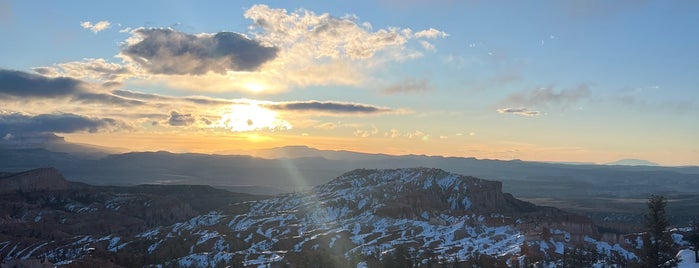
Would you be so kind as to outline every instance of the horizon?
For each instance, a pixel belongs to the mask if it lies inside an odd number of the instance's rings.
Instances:
[[[129,2],[109,3],[44,3],[41,9],[33,2],[0,0],[0,33],[11,41],[0,44],[0,144],[55,133],[67,142],[135,151],[165,151],[177,153],[212,153],[226,151],[250,151],[302,145],[313,149],[395,155],[416,155],[542,162],[604,164],[626,159],[639,159],[665,166],[699,166],[699,91],[695,90],[699,82],[699,35],[688,34],[699,22],[692,19],[699,10],[699,3],[654,1],[612,3],[599,0],[585,2],[483,3],[475,1],[392,1],[329,3],[311,1],[238,3],[225,1],[148,3]]]
[[[69,143],[69,144],[92,147],[100,151],[109,155],[114,155],[136,153],[157,153],[180,154],[194,154],[218,156],[249,156],[254,158],[271,159],[278,159],[286,157],[266,157],[262,151],[270,151],[291,148],[300,148],[320,151],[323,152],[341,152],[372,155],[384,155],[387,157],[409,157],[413,156],[420,157],[431,157],[454,158],[495,161],[518,161],[536,163],[571,165],[615,166],[643,167],[641,166],[669,168],[699,167],[699,165],[664,165],[643,159],[628,158],[618,159],[608,162],[580,162],[527,160],[515,158],[511,159],[482,158],[471,156],[451,156],[423,154],[401,154],[377,153],[337,149],[321,149],[301,144],[293,145],[286,145],[278,147],[266,147],[257,149],[235,150],[226,150],[207,152],[175,151],[163,149],[157,150],[123,150],[123,148],[101,147],[93,147],[95,145],[79,143]],[[44,149],[50,151],[71,153],[70,151],[39,147],[35,148]],[[290,158],[304,157],[302,156],[287,156]],[[632,163],[623,163],[628,161]]]

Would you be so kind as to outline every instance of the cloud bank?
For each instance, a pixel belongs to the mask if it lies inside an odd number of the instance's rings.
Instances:
[[[20,71],[8,70],[4,70],[0,69],[0,95],[6,95],[22,97],[53,97],[70,95],[83,90],[85,85],[82,81],[71,78],[60,77],[58,78],[50,78]]]
[[[100,87],[77,79],[65,77],[49,77],[20,71],[0,69],[0,96],[10,99],[21,100],[27,103],[29,99],[46,98],[59,98],[72,100],[86,103],[107,104],[111,104],[127,106],[142,105],[143,102],[136,100],[119,97],[101,89]]]
[[[80,115],[69,113],[46,114],[30,115],[21,113],[0,111],[0,132],[4,135],[11,132],[14,136],[17,133],[44,133],[48,132],[55,133],[63,133],[88,132],[93,133],[102,130],[113,129],[123,127],[123,123],[114,119],[108,118],[92,118]]]

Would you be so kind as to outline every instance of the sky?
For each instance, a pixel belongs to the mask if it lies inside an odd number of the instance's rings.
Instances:
[[[175,152],[223,153],[300,144],[320,149],[395,154],[416,154],[539,161],[606,163],[627,158],[642,159],[666,165],[699,165],[699,1],[574,0],[568,1],[424,1],[420,0],[336,1],[16,1],[0,0],[0,109],[0,139],[5,142],[54,133],[67,141],[137,151],[165,150]]]

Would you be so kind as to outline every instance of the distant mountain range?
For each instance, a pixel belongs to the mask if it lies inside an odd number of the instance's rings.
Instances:
[[[621,159],[623,160],[614,161],[616,162],[607,163],[607,165],[617,165],[636,166],[659,166],[659,164],[650,161],[638,159]]]
[[[303,146],[294,146],[247,152],[256,155],[181,154],[165,152],[137,152],[102,155],[56,152],[39,148],[10,148],[0,149],[0,172],[16,172],[43,167],[55,167],[71,180],[97,185],[184,184],[206,185],[238,192],[270,195],[308,190],[350,170],[366,168],[377,169],[409,168],[418,167],[438,168],[450,172],[503,182],[503,190],[517,197],[540,204],[553,205],[592,216],[598,224],[607,224],[614,228],[632,228],[631,222],[640,222],[645,208],[643,204],[650,194],[661,194],[672,198],[669,207],[671,219],[675,222],[688,222],[699,210],[699,195],[696,190],[699,185],[699,166],[682,167],[605,165],[546,163],[515,160],[508,161],[470,158],[415,155],[396,156],[380,154],[368,154],[345,151],[319,150]]]

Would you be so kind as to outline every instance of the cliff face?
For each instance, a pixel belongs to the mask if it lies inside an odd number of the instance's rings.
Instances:
[[[0,178],[0,193],[7,193],[19,191],[28,192],[44,190],[65,190],[70,188],[70,183],[64,179],[64,177],[54,168],[41,168],[9,175]]]
[[[436,214],[445,213],[463,215],[477,214],[481,215],[498,214],[515,214],[536,211],[538,207],[530,203],[518,200],[511,196],[502,192],[502,183],[498,181],[483,180],[478,178],[450,173],[439,169],[421,168],[394,170],[366,170],[362,169],[349,172],[328,183],[317,188],[316,192],[335,193],[344,193],[348,202],[374,199],[377,205],[377,214],[397,218],[419,218],[424,213]]]

